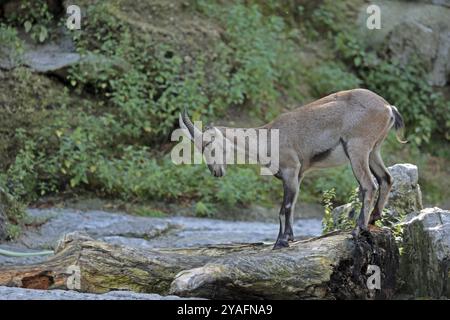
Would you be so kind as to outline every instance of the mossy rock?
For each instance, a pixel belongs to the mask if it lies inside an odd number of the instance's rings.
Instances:
[[[450,211],[437,208],[426,208],[417,213],[409,215],[404,225],[403,253],[400,262],[400,273],[403,284],[402,289],[404,293],[412,294],[416,297],[441,298],[450,298],[450,275],[449,271],[450,265]]]

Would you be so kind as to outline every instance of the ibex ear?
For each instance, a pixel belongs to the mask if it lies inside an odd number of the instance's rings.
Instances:
[[[189,139],[193,140],[193,138],[188,128],[185,124],[182,117],[182,115],[180,112],[179,117],[179,125],[186,137],[190,138]]]
[[[213,127],[215,132],[216,141],[219,141],[217,142],[223,144],[224,142],[225,137],[221,131],[216,127]]]
[[[213,127],[215,131],[215,133],[219,136],[223,136],[222,132],[216,127]]]

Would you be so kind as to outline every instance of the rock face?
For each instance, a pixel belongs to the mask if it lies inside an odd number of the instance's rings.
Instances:
[[[403,291],[413,294],[415,297],[450,298],[450,219],[450,211],[437,208],[427,208],[422,210],[419,214],[411,214],[408,219],[404,224],[403,247],[403,251],[401,263],[401,276],[404,283]]]
[[[418,182],[418,167],[412,164],[397,164],[388,168],[393,178],[393,185],[386,206],[389,214],[397,216],[402,216],[414,212],[418,212],[423,208],[421,191]],[[359,212],[357,212],[350,203],[335,208],[332,213],[334,224],[337,228],[341,228],[348,218],[355,220],[358,218]]]
[[[405,21],[398,25],[390,34],[387,41],[387,48],[394,57],[398,58],[401,63],[405,65],[412,61],[414,55],[418,55],[428,71],[428,80],[431,85],[440,86],[445,86],[449,79],[450,67],[450,21],[445,24],[438,19],[429,21],[425,24],[419,21]],[[450,9],[442,9],[448,11],[447,14],[450,14]]]
[[[358,22],[362,35],[369,46],[386,51],[392,56],[404,64],[411,63],[413,56],[417,55],[421,62],[423,62],[428,72],[428,82],[435,86],[444,86],[450,81],[450,18],[450,2],[446,0],[430,0],[414,2],[408,1],[393,1],[380,0],[370,2],[380,7],[382,28],[378,30],[368,30],[365,23],[367,18],[366,6],[362,7]]]
[[[418,182],[418,167],[412,164],[397,164],[388,168],[394,180],[392,188],[388,198],[388,201],[386,207],[391,214],[398,215],[402,215],[407,214],[421,210],[423,208],[421,191]]]
[[[186,297],[196,297],[222,299],[241,299],[245,298],[266,299],[371,299],[392,297],[395,288],[398,265],[398,249],[390,230],[374,228],[370,234],[363,235],[355,241],[349,233],[335,233],[313,239],[294,242],[291,247],[280,250],[272,250],[272,244],[268,245],[262,243],[208,246],[188,248],[176,248],[140,250],[128,247],[108,244],[78,233],[67,234],[59,243],[55,255],[47,261],[38,264],[26,266],[10,266],[0,268],[0,285],[12,286],[33,289],[75,289],[81,292],[102,293],[114,290],[130,290],[136,292],[150,292],[164,295],[171,294]],[[370,275],[366,273],[369,265],[377,265],[381,271],[379,275],[380,289],[369,288],[367,284]]]
[[[0,43],[0,53],[4,51],[4,54],[0,54],[0,68],[8,70],[12,69],[21,65],[25,65],[35,72],[50,74],[65,79],[69,73],[69,68],[77,66],[80,68],[80,72],[85,72],[87,81],[93,81],[105,70],[113,70],[119,73],[127,70],[128,66],[124,61],[100,55],[90,54],[83,56],[76,52],[72,40],[66,37],[62,37],[50,43],[40,44],[24,43],[23,51],[18,57],[16,53],[11,51],[12,49],[4,47]]]

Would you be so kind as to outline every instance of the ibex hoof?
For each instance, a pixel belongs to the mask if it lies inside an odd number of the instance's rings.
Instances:
[[[353,238],[357,239],[358,238],[359,238],[360,233],[360,229],[357,225],[353,230],[351,234],[352,234]]]
[[[357,225],[354,229],[351,234],[352,234],[353,238],[357,239],[364,233],[365,233],[369,232],[367,227],[362,227],[358,225]]]
[[[275,249],[279,249],[289,247],[289,244],[287,240],[278,239],[275,244],[273,248],[275,251]]]

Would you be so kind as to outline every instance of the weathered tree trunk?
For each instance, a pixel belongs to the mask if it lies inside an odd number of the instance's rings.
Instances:
[[[366,235],[355,241],[348,233],[336,233],[321,237],[293,243],[290,248],[275,251],[271,250],[271,245],[255,244],[214,246],[199,248],[139,250],[121,246],[107,244],[76,233],[68,235],[60,241],[55,256],[44,263],[31,266],[11,267],[0,269],[0,285],[45,289],[74,289],[84,292],[102,293],[112,290],[130,290],[140,292],[227,299],[238,298],[283,299],[359,299],[390,298],[393,293],[398,265],[398,251],[390,230],[373,229],[370,235]],[[381,290],[369,290],[366,284],[368,277],[366,273],[368,264],[378,265],[381,270]]]

